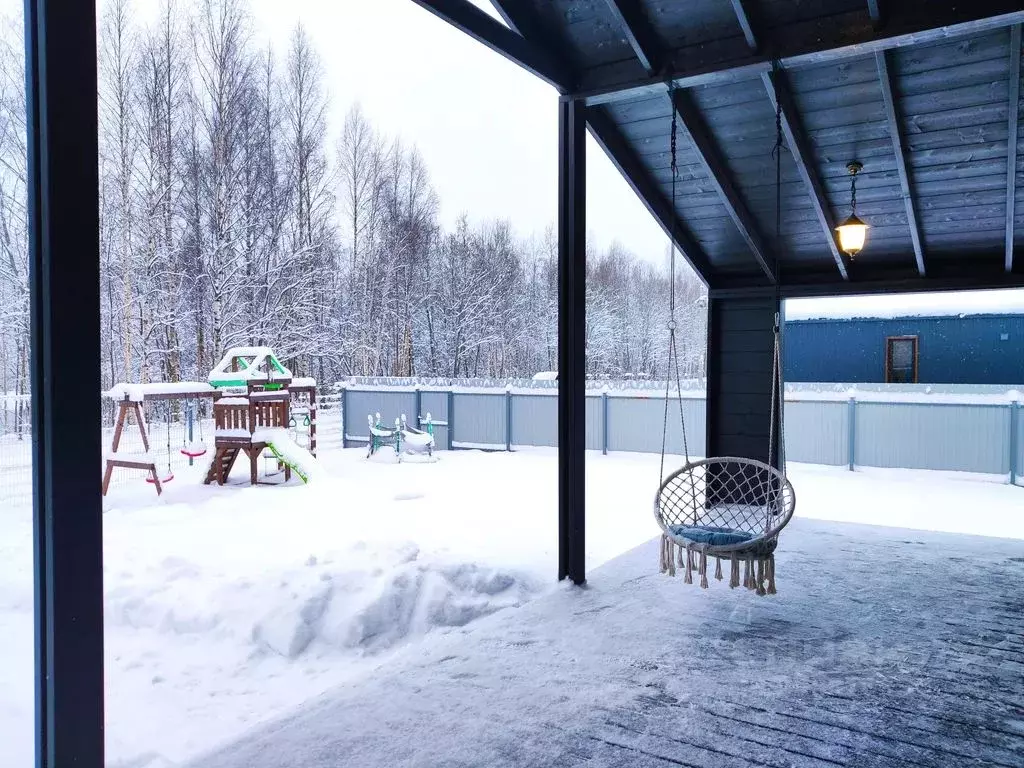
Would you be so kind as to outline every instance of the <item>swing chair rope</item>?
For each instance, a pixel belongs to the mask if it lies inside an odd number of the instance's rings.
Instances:
[[[782,225],[781,194],[781,156],[783,148],[782,113],[780,93],[781,70],[779,61],[776,57],[772,62],[771,78],[776,100],[775,124],[776,130],[775,144],[772,153],[775,160],[776,181],[774,262],[775,266],[776,309],[774,324],[772,385],[768,464],[775,467],[776,449],[778,453],[778,466],[784,479],[786,474],[785,463],[784,436],[783,422],[784,416],[784,393],[781,380],[781,361],[780,346],[781,324],[781,267],[779,255],[782,249],[781,229]],[[778,419],[778,437],[776,433],[776,419]]]
[[[697,570],[702,588],[707,586],[707,556],[730,559],[732,569],[730,586],[740,586],[739,566],[742,561],[745,571],[743,585],[762,595],[775,593],[774,553],[780,531],[790,522],[795,506],[795,493],[785,474],[783,409],[784,401],[781,366],[781,288],[778,278],[775,282],[776,311],[774,315],[768,461],[738,456],[719,456],[693,461],[689,457],[682,393],[675,311],[676,203],[678,184],[676,87],[670,82],[668,88],[672,111],[671,141],[671,197],[673,214],[670,249],[669,330],[660,471],[661,481],[654,505],[655,516],[663,532],[660,568],[672,575],[676,570],[673,554],[678,555],[678,566],[686,569],[687,581],[692,583],[692,570]],[[686,463],[666,477],[664,471],[671,390],[674,375]],[[783,143],[781,106],[776,99],[776,140],[772,151],[776,164],[775,275],[779,275],[779,255],[782,251],[781,158]],[[782,75],[777,60],[772,67],[773,82]]]
[[[678,217],[676,211],[678,173],[677,154],[677,124],[678,118],[675,102],[677,88],[673,82],[669,81],[669,96],[671,115],[670,149],[671,161],[671,192],[672,212],[669,281],[669,343],[665,370],[666,384],[663,419],[663,430],[659,474],[659,483],[664,483],[664,467],[667,448],[667,437],[670,394],[673,372],[675,376],[684,455],[686,463],[690,463],[681,389],[681,380],[676,333],[675,300],[676,286],[676,250],[677,236],[676,225]]]

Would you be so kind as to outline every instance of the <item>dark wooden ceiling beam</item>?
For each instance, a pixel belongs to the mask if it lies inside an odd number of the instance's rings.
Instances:
[[[875,53],[876,62],[883,98],[887,123],[894,150],[898,175],[915,257],[919,274],[924,277],[926,271],[923,251],[921,231],[917,215],[912,183],[907,167],[903,134],[897,110],[893,80],[888,64],[888,54],[883,51]]]
[[[830,23],[826,21],[793,25],[775,40],[772,51],[750,52],[745,39],[720,40],[711,45],[695,45],[674,51],[672,71],[655,77],[636,78],[616,63],[583,74],[578,94],[591,105],[652,95],[662,91],[669,76],[677,87],[685,88],[714,83],[725,83],[754,78],[771,69],[773,54],[786,69],[831,63],[900,47],[938,42],[959,36],[974,35],[1024,22],[1024,11],[1017,0],[973,0],[969,3],[930,5],[896,3],[886,8],[884,25],[875,25],[863,10],[858,25],[856,13],[837,17]]]
[[[662,65],[660,49],[662,47],[654,30],[637,0],[606,0],[607,5],[626,37],[627,41],[647,73],[652,76],[661,71]]]
[[[821,181],[812,163],[813,155],[795,104],[786,81],[784,73],[779,71],[777,84],[771,72],[762,73],[762,81],[773,107],[777,109],[781,105],[781,125],[784,137],[800,176],[807,190],[811,204],[838,270],[843,280],[850,280],[843,256],[836,243],[835,222]]]
[[[488,47],[541,78],[563,93],[573,90],[575,79],[570,71],[547,50],[531,42],[517,32],[507,27],[467,0],[412,0],[417,4]]]
[[[1018,24],[1011,28],[1009,107],[1008,158],[1007,177],[1006,229],[1005,236],[1005,272],[1012,272],[1014,255],[1016,175],[1018,148],[1018,130],[1021,70],[1022,25]]]
[[[673,96],[673,105],[679,118],[681,133],[689,140],[695,151],[699,162],[718,193],[727,212],[748,245],[759,266],[773,284],[778,280],[775,265],[775,258],[766,246],[754,219],[738,191],[722,155],[695,104],[685,91],[677,90]]]
[[[812,206],[841,277],[844,281],[849,279],[848,272],[835,238],[835,224],[822,184],[811,162],[813,157],[797,110],[784,79],[784,74],[780,69],[777,73],[780,82],[776,88],[773,72],[762,72],[761,78],[774,110],[778,108],[782,131],[799,174],[807,190]],[[731,0],[734,12],[751,52],[756,52],[759,46],[758,36],[750,12],[743,0]]]
[[[760,47],[755,30],[753,20],[750,12],[747,6],[749,1],[741,0],[730,0],[735,15],[738,23],[743,33],[747,46],[752,52],[756,52]]]
[[[714,273],[708,256],[686,229],[671,201],[664,195],[619,131],[614,122],[601,107],[587,108],[587,123],[591,134],[648,210],[700,277],[710,286],[714,284]]]
[[[880,0],[867,0],[868,12],[870,18],[876,25],[882,23],[882,12],[880,4]]]

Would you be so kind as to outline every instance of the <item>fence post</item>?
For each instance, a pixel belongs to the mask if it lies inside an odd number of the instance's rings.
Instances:
[[[848,468],[850,472],[854,471],[855,467],[856,433],[856,398],[851,396],[848,402]]]
[[[348,448],[347,431],[347,388],[343,386],[340,389],[340,416],[342,435],[342,445],[343,449]]]
[[[1015,399],[1010,405],[1010,432],[1009,449],[1010,453],[1009,468],[1010,485],[1016,485],[1018,473],[1018,468],[1017,464],[1019,448],[1018,441],[1021,403]]]
[[[505,395],[505,417],[506,427],[505,431],[506,441],[506,451],[512,452],[512,433],[513,429],[512,420],[512,390],[511,385],[507,385]]]
[[[609,439],[608,430],[608,423],[609,401],[607,389],[602,391],[601,397],[602,419],[602,454],[607,456]]]
[[[419,430],[421,427],[422,401],[422,394],[420,384],[416,384],[414,388],[414,421],[413,428]]]
[[[453,390],[449,388],[447,395],[447,436],[448,450],[454,450],[454,407],[455,399]]]

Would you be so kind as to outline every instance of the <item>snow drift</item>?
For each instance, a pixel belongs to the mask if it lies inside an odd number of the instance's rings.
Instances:
[[[458,627],[502,608],[520,604],[540,586],[519,574],[468,562],[445,562],[423,556],[413,544],[384,547],[359,543],[323,558],[312,556],[291,568],[270,570],[257,579],[214,573],[183,558],[168,558],[147,574],[145,580],[124,581],[107,591],[106,615],[108,625],[152,630],[168,635],[209,635],[210,639],[233,641],[249,647],[252,652],[297,659],[315,645],[362,654],[376,653],[437,628]]]

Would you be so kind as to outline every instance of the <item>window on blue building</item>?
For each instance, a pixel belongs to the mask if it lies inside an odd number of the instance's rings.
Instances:
[[[913,336],[887,337],[886,372],[886,383],[918,383],[918,336]]]

